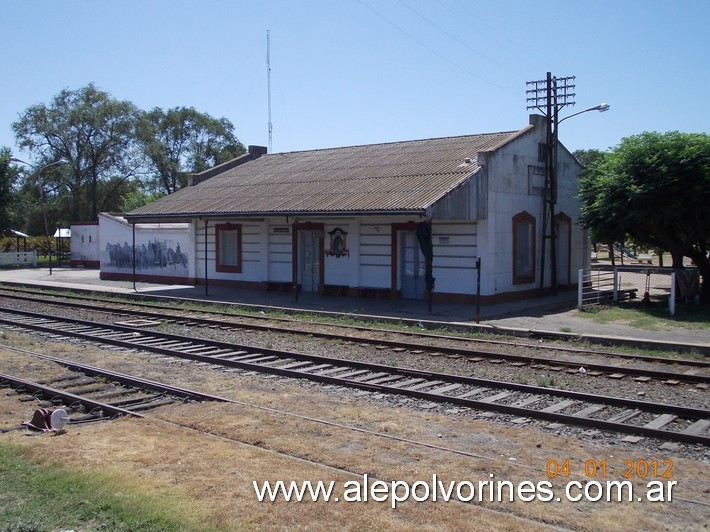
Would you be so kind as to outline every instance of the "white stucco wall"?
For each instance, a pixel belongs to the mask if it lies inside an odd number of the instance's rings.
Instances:
[[[481,222],[479,230],[479,244],[482,257],[482,295],[491,295],[532,290],[540,287],[543,204],[542,187],[544,183],[545,162],[538,160],[538,145],[546,141],[544,123],[537,126],[496,151],[485,155],[486,169],[489,181],[488,203],[488,218]],[[586,234],[579,225],[580,203],[576,198],[578,178],[581,172],[581,167],[567,150],[560,146],[558,155],[557,190],[557,203],[555,207],[555,214],[563,213],[571,218],[571,282],[575,284],[574,272],[582,266],[586,249]],[[535,217],[535,282],[523,284],[513,284],[513,217],[524,211]],[[549,286],[551,269],[549,240],[546,245],[545,286]]]
[[[190,278],[194,276],[194,247],[189,225],[185,223],[167,223],[165,224],[136,224],[135,232],[136,258],[136,274],[155,277]],[[99,217],[100,258],[102,273],[132,274],[133,270],[132,256],[133,228],[123,217],[100,212]]]
[[[98,223],[80,223],[71,225],[71,240],[70,247],[71,261],[74,263],[98,263],[100,259],[100,244],[99,227]]]

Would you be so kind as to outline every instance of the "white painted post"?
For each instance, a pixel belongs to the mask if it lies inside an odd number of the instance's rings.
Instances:
[[[583,285],[584,273],[584,269],[579,269],[578,274],[578,309],[581,310],[583,305]]]

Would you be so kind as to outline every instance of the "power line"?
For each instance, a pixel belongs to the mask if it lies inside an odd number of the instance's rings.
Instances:
[[[518,55],[518,51],[522,51],[530,57],[539,62],[543,62],[543,59],[535,55],[530,47],[525,48],[509,38],[502,32],[474,12],[470,7],[459,0],[452,0],[469,15],[475,19],[481,24],[489,28],[507,42],[513,46],[510,49],[511,53]],[[440,0],[436,0],[439,4],[453,14],[458,16],[455,12]]]
[[[470,70],[444,56],[392,21],[367,4],[362,0],[358,0],[358,2],[377,16],[386,22],[430,52],[456,68],[483,82],[490,84],[501,89],[513,92],[517,92],[515,89],[495,83],[476,74]]]
[[[524,79],[524,76],[512,70],[500,63],[468,45],[468,44],[441,27],[407,4],[402,0],[398,0],[399,3],[426,22],[447,36],[478,56],[496,65],[512,74]]]

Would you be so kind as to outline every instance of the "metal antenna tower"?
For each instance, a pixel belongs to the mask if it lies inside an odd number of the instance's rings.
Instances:
[[[555,207],[557,196],[557,158],[559,111],[567,105],[574,105],[575,93],[571,92],[576,87],[573,83],[575,76],[557,78],[547,72],[546,80],[525,82],[528,87],[527,109],[537,109],[543,113],[547,119],[546,153],[545,162],[546,169],[543,196],[542,240],[541,245],[540,276],[540,296],[544,295],[546,255],[546,240],[550,239],[551,283],[552,293],[557,295],[557,263],[556,246]]]
[[[266,58],[267,64],[267,88],[268,110],[268,153],[272,153],[272,135],[273,127],[272,123],[271,104],[271,75],[270,52],[270,30],[267,30],[267,54]]]

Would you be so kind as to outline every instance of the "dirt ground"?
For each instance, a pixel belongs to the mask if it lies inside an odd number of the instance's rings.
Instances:
[[[124,419],[72,427],[62,436],[14,431],[0,434],[0,440],[25,446],[33,460],[48,464],[67,463],[86,471],[118,471],[152,491],[177,491],[197,501],[205,516],[205,524],[225,529],[303,529],[316,530],[377,528],[390,530],[437,529],[543,530],[553,528],[584,530],[634,529],[645,530],[698,530],[707,526],[710,509],[710,464],[705,460],[685,458],[671,451],[649,453],[642,444],[599,444],[528,425],[502,424],[464,411],[435,412],[418,405],[393,402],[390,398],[364,400],[353,391],[265,376],[236,374],[183,361],[137,353],[127,353],[35,340],[10,332],[0,343],[11,345],[212,393],[241,403],[198,403],[166,406],[142,419]],[[371,480],[431,483],[433,473],[445,484],[469,482],[478,490],[479,482],[508,481],[517,486],[549,481],[555,496],[549,501],[492,502],[475,497],[473,502],[400,502],[394,510],[390,501],[346,502],[343,485],[354,480],[362,484],[366,473]],[[259,502],[252,482],[274,481],[334,481],[339,502]],[[658,474],[633,479],[634,493],[632,502],[566,501],[564,485],[572,480],[579,483],[571,493],[578,496],[592,482],[623,481],[631,460],[633,464],[658,462]],[[37,380],[66,373],[61,367],[0,348],[1,371]],[[14,391],[0,390],[0,428],[30,419],[36,403],[19,401]],[[649,481],[669,481],[660,477],[672,465],[672,501],[650,502],[645,499]],[[553,460],[559,465],[569,462],[570,475],[550,479],[546,471]],[[606,462],[606,475],[585,476],[585,464]]]

